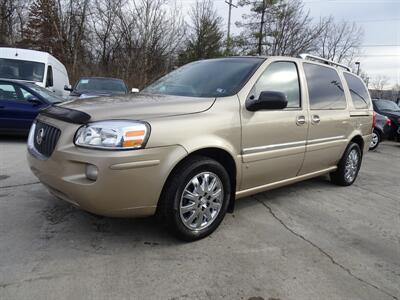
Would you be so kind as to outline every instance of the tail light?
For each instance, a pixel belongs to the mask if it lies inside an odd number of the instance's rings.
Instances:
[[[376,126],[376,112],[373,112],[373,118],[372,127],[372,131]]]
[[[386,118],[386,125],[390,127],[392,124],[391,118],[390,120],[387,116]]]

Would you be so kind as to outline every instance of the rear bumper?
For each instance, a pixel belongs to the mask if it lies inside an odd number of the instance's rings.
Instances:
[[[33,151],[28,150],[27,158],[31,170],[50,191],[54,195],[83,209],[99,215],[124,217],[137,217],[154,215],[160,195],[165,182],[172,169],[187,153],[181,145],[128,151],[108,151],[94,150],[76,147],[72,143],[63,144],[64,135],[63,133],[53,153],[48,159],[39,158]],[[98,170],[98,176],[96,181],[89,180],[86,176],[86,168],[88,164],[96,166]]]

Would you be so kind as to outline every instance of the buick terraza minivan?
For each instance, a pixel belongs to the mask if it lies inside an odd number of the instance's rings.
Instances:
[[[137,94],[111,97],[70,101],[43,111],[32,126],[28,142],[28,158],[31,169],[52,194],[80,208],[99,215],[125,217],[159,216],[178,237],[185,240],[195,240],[206,236],[217,228],[227,212],[232,211],[236,199],[328,173],[333,183],[344,186],[350,185],[356,180],[364,152],[368,151],[373,125],[373,112],[370,97],[364,83],[346,67],[307,54],[301,58],[279,57],[234,57],[197,61],[186,65],[166,75]]]

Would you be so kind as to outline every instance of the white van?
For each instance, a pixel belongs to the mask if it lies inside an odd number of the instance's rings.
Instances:
[[[53,56],[46,52],[24,49],[0,47],[0,79],[9,79],[32,82],[36,83],[38,85],[46,88],[60,96],[66,96],[70,93],[64,90],[64,86],[69,86],[69,80],[67,70],[63,64]]]

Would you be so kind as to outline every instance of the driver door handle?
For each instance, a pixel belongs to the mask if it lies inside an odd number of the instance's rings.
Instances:
[[[301,115],[299,116],[297,116],[296,120],[296,124],[299,126],[304,125],[306,123],[306,119],[305,116]]]
[[[312,115],[312,123],[314,124],[318,124],[320,121],[320,117],[317,115]]]

